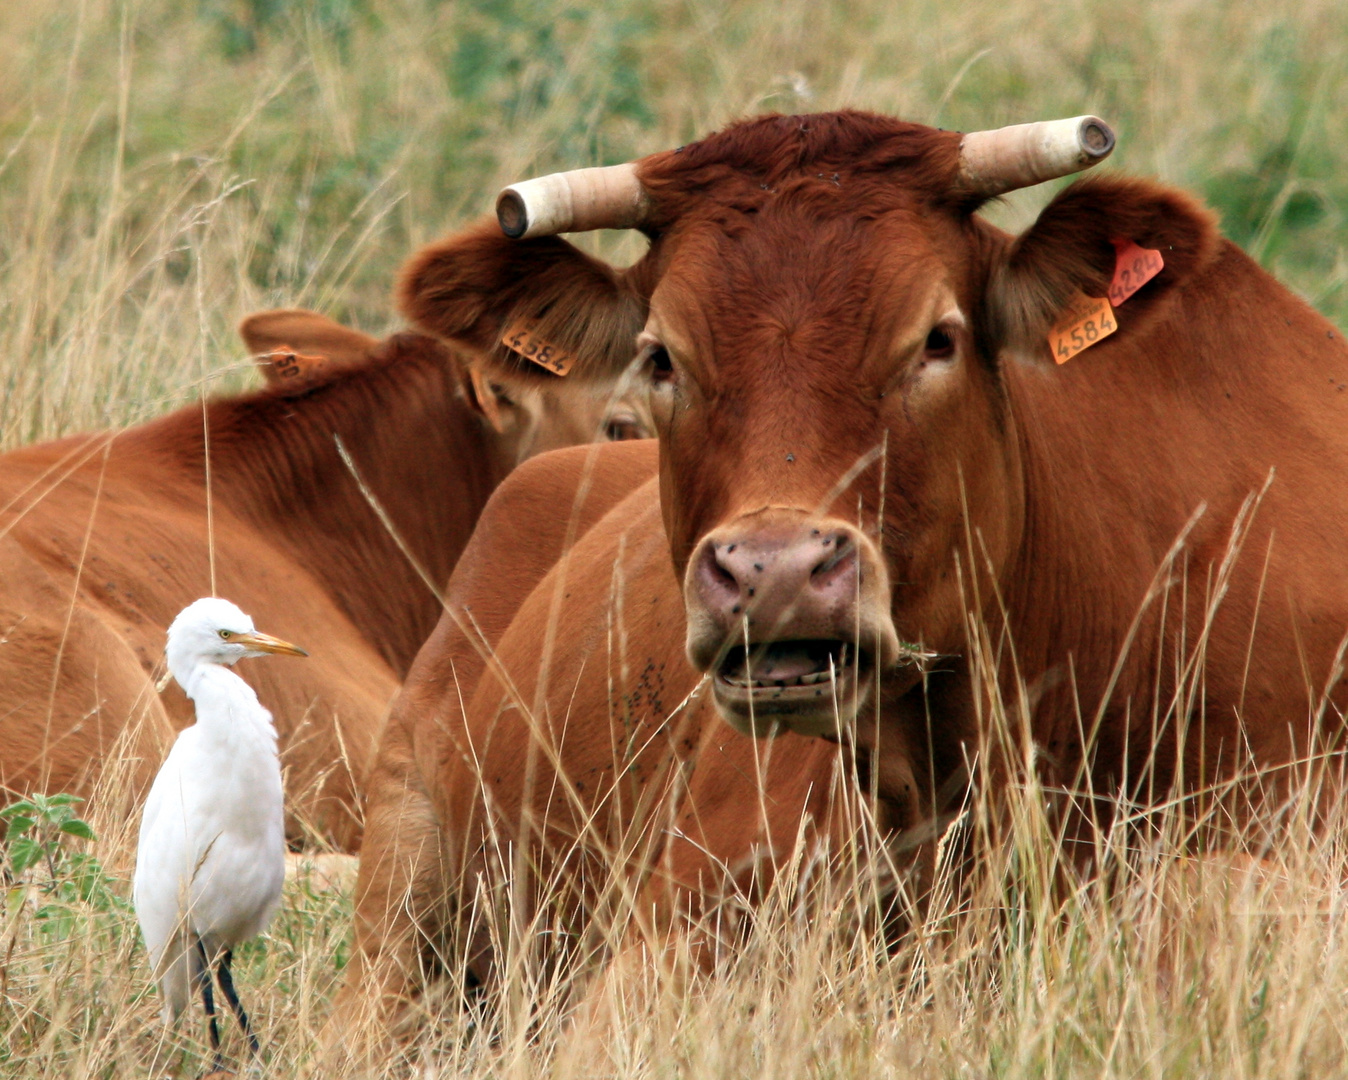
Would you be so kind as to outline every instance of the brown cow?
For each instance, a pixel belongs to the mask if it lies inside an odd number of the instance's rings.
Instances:
[[[446,580],[491,490],[518,461],[540,450],[599,437],[631,437],[643,432],[636,412],[599,394],[524,387],[507,393],[475,373],[462,355],[421,334],[401,333],[381,342],[307,311],[280,311],[249,317],[240,329],[251,350],[266,355],[270,389],[189,407],[125,431],[77,436],[8,453],[0,461],[0,783],[12,793],[36,789],[84,791],[130,722],[131,793],[149,780],[172,733],[191,721],[191,704],[175,685],[161,697],[153,691],[167,624],[185,603],[212,591],[232,598],[260,620],[310,647],[312,660],[286,673],[260,667],[249,676],[277,719],[292,813],[342,848],[352,849],[361,835],[357,794],[389,702],[421,642],[434,626],[441,605],[412,562],[436,585]],[[405,555],[370,505],[338,452],[338,438],[406,547]]]
[[[571,378],[612,374],[638,346],[660,437],[659,479],[609,514],[542,580],[496,643],[497,657],[456,716],[433,660],[423,655],[404,695],[425,711],[405,721],[415,733],[448,716],[452,749],[422,763],[413,808],[427,827],[412,846],[365,846],[362,901],[411,888],[420,934],[461,935],[494,847],[528,838],[530,872],[582,865],[639,811],[651,815],[677,760],[696,761],[694,786],[674,812],[727,826],[707,858],[652,841],[632,859],[693,892],[751,850],[764,806],[786,836],[806,814],[826,812],[805,783],[827,777],[827,743],[768,744],[785,773],[758,790],[747,738],[720,763],[697,699],[680,709],[698,671],[717,713],[740,731],[836,734],[860,749],[886,827],[920,838],[961,792],[963,764],[981,750],[968,628],[984,622],[1003,686],[1034,685],[1030,729],[1046,785],[1159,801],[1253,766],[1273,770],[1339,740],[1348,565],[1348,353],[1338,332],[1217,233],[1210,215],[1182,193],[1148,181],[1112,177],[1081,181],[1059,193],[1022,237],[1006,236],[975,213],[988,196],[1092,163],[1113,145],[1095,120],[962,136],[878,116],[845,112],[754,120],[632,167],[557,176],[506,190],[501,223],[518,241],[481,226],[423,251],[404,278],[402,308],[420,327],[520,367],[499,342],[517,329],[577,360]],[[1165,268],[1081,335],[1099,344],[1057,366],[1047,338],[1081,296],[1106,296],[1129,244],[1161,253]],[[405,916],[380,921],[371,902],[359,940],[372,981],[394,999],[409,992],[414,927]],[[603,226],[643,228],[652,248],[634,267],[616,271],[545,233]],[[486,939],[460,941],[476,980],[491,975]],[[504,580],[509,555],[496,551],[473,570],[481,579]],[[670,640],[683,632],[692,669],[674,670]],[[946,658],[928,678],[915,660],[933,652]]]

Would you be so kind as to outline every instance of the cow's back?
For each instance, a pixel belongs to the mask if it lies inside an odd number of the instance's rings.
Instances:
[[[276,719],[284,764],[291,770],[289,808],[295,837],[314,829],[343,846],[353,846],[360,833],[355,813],[359,781],[372,757],[382,718],[398,679],[304,566],[302,552],[288,552],[217,500],[208,537],[205,493],[197,482],[150,455],[120,452],[115,439],[106,459],[98,437],[15,452],[0,463],[0,497],[10,504],[3,556],[9,568],[0,598],[6,632],[0,654],[7,708],[0,722],[0,745],[6,746],[0,781],[14,793],[40,789],[85,792],[107,764],[116,765],[103,780],[105,810],[128,809],[153,774],[177,731],[194,721],[191,703],[175,683],[157,694],[153,684],[163,669],[164,628],[187,602],[210,593],[238,598],[261,625],[310,649],[311,659],[293,664],[245,665],[244,674]],[[77,449],[76,468],[61,462]]]
[[[324,1042],[353,1051],[351,1023],[364,1016],[363,1001],[385,995],[400,1003],[425,941],[435,939],[448,920],[450,864],[462,871],[465,832],[444,825],[441,780],[473,756],[473,743],[466,734],[464,706],[519,609],[564,552],[656,470],[655,443],[634,441],[553,451],[524,463],[502,483],[489,501],[447,587],[441,621],[421,649],[392,708],[368,782],[365,836],[356,891],[356,946],[337,1011],[327,1030]]]

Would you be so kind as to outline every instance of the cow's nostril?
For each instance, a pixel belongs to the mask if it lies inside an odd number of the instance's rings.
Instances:
[[[839,533],[824,539],[821,544],[827,549],[832,549],[816,564],[811,573],[811,582],[817,587],[826,585],[836,574],[849,568],[855,560],[856,548],[850,537],[845,534]]]
[[[737,595],[740,590],[740,584],[737,578],[721,561],[721,552],[714,547],[709,547],[703,560],[703,570],[709,584],[718,589],[730,592]],[[735,545],[730,545],[727,554],[733,552]]]

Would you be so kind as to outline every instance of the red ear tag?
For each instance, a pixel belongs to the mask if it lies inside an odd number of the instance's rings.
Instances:
[[[1050,349],[1056,362],[1061,365],[1087,348],[1113,333],[1118,327],[1108,298],[1096,298],[1080,295],[1066,308],[1056,326],[1050,331],[1048,339]]]
[[[1116,250],[1116,267],[1108,292],[1108,298],[1115,307],[1119,306],[1164,268],[1164,261],[1160,251],[1141,247],[1132,240],[1112,240]]]
[[[575,362],[575,357],[535,336],[527,324],[521,323],[508,328],[501,339],[502,344],[520,356],[533,362],[559,376],[566,376]]]

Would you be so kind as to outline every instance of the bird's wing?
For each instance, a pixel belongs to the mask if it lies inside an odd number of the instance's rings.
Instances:
[[[194,729],[190,728],[180,734],[154,781],[144,807],[139,837],[133,892],[135,909],[152,963],[158,970],[165,951],[171,940],[183,933],[191,866],[184,785],[190,782],[184,766],[191,756]]]
[[[152,785],[142,815],[133,890],[135,910],[164,1000],[163,1019],[171,1024],[191,1001],[196,953],[196,934],[190,912],[193,875],[210,851],[200,852],[202,749],[202,734],[194,725],[180,733]]]

